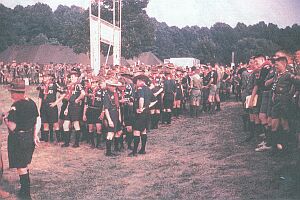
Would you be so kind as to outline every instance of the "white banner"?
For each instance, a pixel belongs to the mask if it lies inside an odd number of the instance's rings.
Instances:
[[[93,15],[92,14],[90,9],[90,50],[91,66],[93,70],[94,68],[94,73],[98,74],[100,70],[101,60],[100,51],[101,49],[100,42],[102,42],[113,46],[113,65],[120,65],[121,63],[121,7],[120,5],[122,5],[121,0],[117,1],[113,0],[113,15],[115,16],[116,10],[116,3],[118,3],[119,13],[118,11],[120,23],[119,26],[115,26],[116,22],[116,18],[114,17],[112,24],[100,18]],[[98,6],[98,16],[101,16],[100,11],[100,6]],[[101,4],[102,0],[90,0],[95,1]],[[91,4],[90,7],[91,8]]]

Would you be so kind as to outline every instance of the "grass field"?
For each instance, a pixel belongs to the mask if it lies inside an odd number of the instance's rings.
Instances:
[[[174,120],[171,126],[161,126],[159,130],[149,132],[147,154],[132,158],[127,157],[129,151],[125,150],[121,155],[115,158],[108,158],[104,156],[104,150],[91,149],[87,144],[81,144],[80,148],[75,149],[71,147],[62,149],[58,144],[41,143],[40,147],[36,149],[31,166],[31,189],[33,199],[221,199],[300,199],[298,192],[300,188],[296,176],[299,169],[297,152],[285,157],[275,157],[267,153],[258,153],[254,151],[255,143],[241,144],[247,135],[242,129],[240,114],[242,109],[240,103],[232,102],[227,102],[222,105],[223,111],[212,116],[205,114],[196,119],[182,117]],[[19,187],[19,179],[14,169],[8,169],[6,141],[7,135],[6,127],[2,124],[1,131],[2,152],[4,159],[4,174],[1,186],[12,194],[9,199],[15,199],[15,195]],[[9,93],[1,87],[0,95],[2,111],[8,110],[11,103]],[[33,87],[32,88],[28,90],[28,95],[36,100],[37,94]]]

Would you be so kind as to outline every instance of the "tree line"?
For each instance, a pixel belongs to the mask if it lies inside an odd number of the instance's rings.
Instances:
[[[122,6],[122,56],[128,59],[138,55],[143,52],[147,51],[151,51],[161,59],[173,57],[194,57],[200,59],[202,63],[212,62],[217,62],[227,64],[231,63],[231,54],[235,51],[236,58],[236,62],[246,62],[250,56],[262,53],[271,55],[276,51],[281,49],[292,52],[300,48],[300,26],[297,24],[283,28],[279,28],[276,24],[262,22],[248,26],[242,23],[238,23],[234,28],[224,23],[216,23],[211,28],[195,26],[180,28],[174,26],[170,27],[165,22],[159,22],[154,18],[150,18],[145,11],[149,0],[125,0]],[[42,3],[38,3],[34,5],[24,7],[19,5],[12,9],[6,7],[0,3],[0,51],[4,50],[11,45],[35,45],[44,44],[65,45],[71,47],[77,53],[88,53],[89,49],[89,10],[74,6],[68,7],[60,4],[54,12],[48,5]],[[101,7],[101,17],[107,20],[111,20],[112,16],[110,10],[112,5],[110,0],[104,0],[104,6]],[[104,52],[107,52],[107,46],[103,45]],[[97,9],[96,5],[93,5],[92,12]]]

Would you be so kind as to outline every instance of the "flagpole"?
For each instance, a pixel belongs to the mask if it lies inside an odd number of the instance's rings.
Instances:
[[[101,20],[100,22],[101,16],[101,1],[99,0],[98,3],[98,39],[99,37],[98,44],[98,48],[99,52],[98,53],[99,59],[99,63],[98,70],[99,68],[98,74],[101,68],[101,31],[100,33],[101,29]]]

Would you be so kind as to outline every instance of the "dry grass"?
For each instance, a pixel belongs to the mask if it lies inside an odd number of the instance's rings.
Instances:
[[[93,150],[83,143],[80,148],[75,149],[71,148],[63,149],[56,145],[48,145],[43,142],[35,152],[31,168],[32,195],[34,199],[296,199],[300,198],[295,192],[295,185],[280,181],[279,177],[282,167],[294,160],[290,157],[280,158],[272,157],[267,153],[254,153],[254,143],[248,144],[240,144],[247,134],[242,131],[240,115],[241,109],[239,103],[227,102],[224,106],[224,111],[212,116],[204,115],[197,119],[181,118],[174,120],[172,126],[163,126],[157,131],[150,131],[148,139],[147,154],[133,158],[127,157],[127,150],[115,159],[104,157],[104,150]],[[6,142],[7,133],[5,127],[2,125],[2,153],[4,157],[5,171],[2,183],[3,187],[13,194],[18,190],[18,177],[14,169],[8,169]],[[10,103],[9,94],[2,89],[0,98],[3,110],[8,110]],[[38,96],[32,88],[28,94]],[[10,199],[15,199],[13,195]]]

